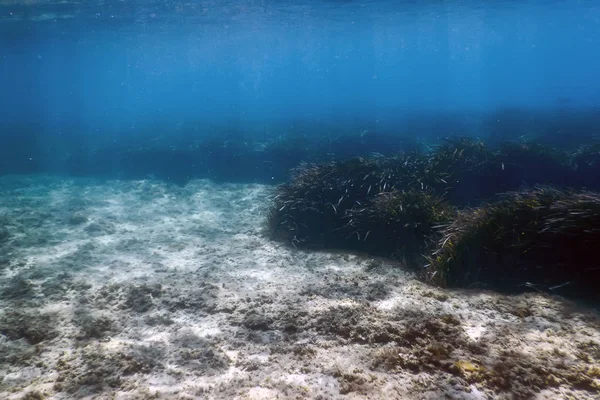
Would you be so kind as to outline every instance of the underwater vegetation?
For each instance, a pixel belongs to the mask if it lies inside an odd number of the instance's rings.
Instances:
[[[429,257],[430,279],[444,286],[467,286],[481,284],[510,289],[525,285],[533,285],[545,289],[571,285],[579,292],[593,293],[600,279],[600,270],[595,251],[600,243],[600,194],[591,192],[575,192],[559,190],[547,187],[538,188],[505,194],[501,200],[486,204],[478,208],[460,211],[452,223],[442,229],[438,245]]]
[[[375,228],[382,224],[386,226],[388,235],[401,230],[407,235],[423,236],[433,225],[443,221],[451,208],[436,194],[445,190],[448,174],[428,168],[428,159],[414,152],[392,157],[375,156],[368,158],[356,158],[319,164],[302,164],[294,170],[292,180],[278,187],[274,200],[274,206],[268,218],[268,225],[273,236],[290,242],[295,246],[324,247],[345,247],[350,240],[360,247],[384,254],[398,251],[397,246],[387,247],[381,243],[374,250],[371,245],[381,232]]]
[[[350,209],[347,214],[347,220],[346,231],[350,231],[349,236],[350,242],[356,241],[358,247],[362,250],[374,254],[388,255],[390,250],[394,249],[394,256],[412,262],[414,257],[423,253],[430,238],[434,236],[436,226],[446,223],[452,219],[455,213],[455,209],[440,197],[430,192],[412,189],[408,191],[397,191],[382,193],[374,198],[369,204],[363,207]]]
[[[600,174],[600,143],[594,142],[593,143],[582,145],[572,151],[569,157],[569,164],[576,173],[573,177],[575,185],[591,188],[597,188]]]
[[[411,266],[427,266],[427,279],[443,286],[483,286],[514,290],[524,289],[555,290],[594,294],[594,287],[600,279],[600,269],[594,249],[600,246],[600,195],[590,190],[600,190],[600,176],[597,172],[600,147],[594,143],[567,153],[538,143],[508,142],[491,149],[477,139],[460,137],[448,139],[426,152],[414,151],[387,157],[381,155],[317,164],[302,164],[294,170],[290,181],[277,187],[267,225],[272,238],[291,243],[295,247],[326,247],[343,248],[402,259]]]

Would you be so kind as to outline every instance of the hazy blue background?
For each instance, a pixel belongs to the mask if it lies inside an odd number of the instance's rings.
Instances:
[[[0,47],[0,122],[23,121],[74,123],[93,129],[134,129],[159,122],[174,128],[191,120],[268,124],[279,120],[365,118],[383,123],[418,110],[430,112],[492,110],[502,107],[546,109],[600,106],[600,7],[597,1],[272,1],[126,2],[115,1],[53,5],[39,0],[28,6],[11,5],[9,0],[1,9],[2,39]]]

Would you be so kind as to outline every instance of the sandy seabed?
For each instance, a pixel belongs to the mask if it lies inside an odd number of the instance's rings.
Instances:
[[[392,261],[342,252],[307,252],[272,241],[263,233],[271,187],[258,185],[218,185],[201,179],[179,187],[156,181],[103,181],[38,176],[0,177],[0,398],[5,399],[437,399],[600,399],[600,313],[591,307],[539,293],[505,295],[483,290],[443,290],[421,283],[412,272]]]

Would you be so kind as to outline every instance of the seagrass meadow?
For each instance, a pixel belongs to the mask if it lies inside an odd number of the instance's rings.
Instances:
[[[401,259],[421,273],[425,280],[443,286],[482,287],[516,291],[536,290],[597,298],[600,264],[594,250],[600,245],[600,195],[593,190],[600,190],[597,159],[597,145],[593,143],[581,145],[571,151],[559,150],[540,143],[506,142],[490,148],[478,139],[460,137],[448,139],[424,152],[401,153],[390,157],[376,156],[300,166],[292,174],[291,180],[277,188],[267,223],[272,237],[286,241],[297,247],[317,247],[342,248]]]

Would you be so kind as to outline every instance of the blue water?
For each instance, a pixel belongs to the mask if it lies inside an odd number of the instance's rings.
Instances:
[[[518,130],[517,136],[564,130],[564,115],[584,115],[574,134],[591,131],[600,106],[600,4],[595,1],[116,1],[8,1],[0,7],[0,124],[4,134],[23,130],[37,142],[51,143],[62,135],[69,135],[69,144],[101,139],[111,141],[132,137],[168,138],[241,133],[258,137],[284,135],[294,129],[319,135],[380,130],[400,136],[439,136],[464,133],[480,136],[507,135]],[[489,125],[505,123],[507,112],[514,120],[499,129]]]

